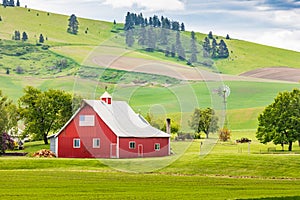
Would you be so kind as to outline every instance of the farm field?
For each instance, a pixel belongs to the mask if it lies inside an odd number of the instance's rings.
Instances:
[[[110,198],[117,199],[216,199],[257,199],[262,198],[283,199],[299,199],[300,175],[298,168],[300,163],[299,155],[300,147],[295,143],[293,153],[283,152],[277,147],[276,152],[268,152],[267,149],[275,145],[261,145],[254,137],[254,132],[237,131],[232,133],[232,142],[217,142],[210,153],[199,157],[199,139],[192,142],[177,142],[172,143],[173,148],[176,156],[176,151],[182,149],[182,145],[189,147],[174,162],[159,169],[155,169],[151,171],[141,170],[152,162],[162,162],[170,158],[128,159],[115,160],[79,159],[36,158],[26,157],[0,157],[0,174],[3,180],[10,180],[2,183],[0,194],[0,199],[72,199],[106,199]],[[253,140],[250,146],[250,154],[248,150],[248,144],[234,144],[234,140],[241,137],[247,137]],[[33,143],[33,147],[27,146],[32,152],[39,147],[39,143]],[[212,135],[212,140],[216,137]],[[137,169],[142,171],[133,171]]]

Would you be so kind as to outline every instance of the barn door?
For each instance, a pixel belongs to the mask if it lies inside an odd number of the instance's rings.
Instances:
[[[117,144],[116,143],[112,143],[110,146],[110,157],[113,158],[117,158]]]
[[[143,157],[143,146],[144,145],[140,144],[138,146],[138,157]]]

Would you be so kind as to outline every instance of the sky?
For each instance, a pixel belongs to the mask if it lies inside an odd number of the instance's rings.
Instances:
[[[169,19],[184,22],[186,30],[207,33],[211,30],[214,35],[220,35],[225,37],[228,33],[231,38],[249,41],[276,47],[288,49],[300,52],[300,0],[20,0],[22,6],[26,6],[30,8],[69,15],[74,14],[78,17],[109,21],[124,22],[126,13],[131,12],[138,13],[142,12],[144,17],[149,17],[155,15],[168,17]]]

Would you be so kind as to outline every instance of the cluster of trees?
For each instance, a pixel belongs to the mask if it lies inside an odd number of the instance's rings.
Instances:
[[[2,4],[4,7],[8,6],[15,7],[13,6],[18,6],[19,8],[20,4],[20,1],[18,0],[16,1],[16,5],[14,0],[3,0],[2,3]]]
[[[25,31],[22,33],[22,37],[20,31],[16,30],[13,35],[12,38],[14,40],[22,40],[24,42],[28,40],[29,39],[27,33]],[[43,35],[41,33],[39,36],[38,42],[40,43],[44,43],[45,39]]]
[[[159,27],[176,31],[185,31],[185,26],[183,22],[181,23],[180,23],[177,21],[172,21],[166,17],[162,16],[160,18],[156,15],[152,16],[154,17],[145,18],[147,17],[144,18],[142,13],[139,14],[127,12],[127,14],[125,18],[125,21],[124,30],[127,31],[131,29],[134,29],[134,26],[139,26],[144,27],[148,26],[155,27]]]
[[[261,142],[265,144],[272,141],[275,145],[280,144],[284,150],[284,144],[288,144],[288,150],[292,151],[293,142],[298,141],[300,146],[300,89],[295,89],[290,92],[283,92],[278,94],[273,103],[266,107],[262,114],[258,118],[259,123],[256,134],[257,139]]]
[[[210,31],[207,37],[206,36],[202,45],[203,49],[203,55],[204,57],[219,58],[228,58],[229,56],[229,51],[226,44],[222,38],[218,44],[217,41],[213,36],[211,31]],[[228,34],[227,37],[228,38],[229,38]]]
[[[187,59],[185,47],[183,45],[181,37],[181,31],[170,32],[170,30],[162,28],[156,29],[150,26],[151,27],[140,27],[137,29],[130,29],[126,31],[125,40],[127,46],[132,47],[137,39],[138,45],[142,46],[145,50],[150,52],[157,51],[164,52],[166,56],[176,57],[181,60],[186,60],[188,64],[191,64],[197,62],[197,54],[199,53],[197,47],[197,42],[194,31],[191,32],[190,45],[189,46],[190,57],[191,58]],[[174,36],[175,33],[175,38]]]
[[[69,119],[75,111],[79,108],[81,99],[80,97],[72,95],[61,90],[50,89],[46,91],[42,91],[36,88],[29,86],[24,89],[24,94],[18,101],[18,107],[10,100],[0,92],[0,149],[2,154],[8,147],[10,142],[10,138],[6,136],[9,131],[12,135],[16,133],[18,121],[21,119],[25,126],[23,133],[23,137],[30,136],[34,139],[38,140],[43,139],[45,144],[48,144],[47,137],[49,133],[57,132]]]
[[[13,40],[18,40],[27,41],[28,40],[28,36],[26,32],[23,32],[22,35],[22,37],[20,31],[16,30],[15,29],[14,34],[12,37]]]

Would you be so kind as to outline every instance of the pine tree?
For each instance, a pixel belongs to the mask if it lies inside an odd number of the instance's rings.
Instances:
[[[134,20],[132,18],[132,14],[129,12],[127,12],[127,14],[125,18],[125,22],[124,29],[126,31],[134,28]]]
[[[172,44],[171,51],[171,56],[174,57],[175,57],[176,51],[176,49],[175,44]]]
[[[127,46],[132,47],[134,43],[134,34],[132,29],[130,29],[126,31],[126,42]]]
[[[142,46],[146,44],[147,36],[147,32],[145,27],[141,27],[140,32],[139,30],[138,40],[138,44]]]
[[[211,57],[213,58],[217,58],[218,56],[218,46],[217,48],[218,45],[216,39],[213,38],[211,48]]]
[[[20,40],[21,39],[20,32],[16,30],[14,33],[14,35],[13,39],[16,40]]]
[[[231,39],[228,33],[226,36],[227,41],[228,40],[230,40]]]
[[[159,36],[160,44],[163,45],[167,45],[168,43],[168,31],[170,31],[164,28],[160,28],[160,38]]]
[[[207,38],[209,37],[205,37],[202,47],[203,47],[203,57],[209,57],[210,55],[211,48],[209,39]]]
[[[2,3],[3,6],[5,7],[9,5],[8,0],[3,0]]]
[[[28,40],[28,36],[26,32],[23,32],[22,35],[22,41],[27,41]]]
[[[146,50],[151,52],[155,50],[156,46],[156,35],[152,27],[150,27],[147,32],[147,48]]]
[[[181,31],[185,31],[185,27],[184,23],[181,23]]]
[[[67,32],[73,34],[75,34],[75,36],[78,32],[79,23],[76,16],[73,14],[72,14],[68,20],[69,20],[69,22]]]
[[[213,39],[213,35],[211,30],[208,35],[209,40],[210,39]]]
[[[14,0],[9,0],[9,1],[8,5],[14,7],[15,5]]]
[[[180,37],[180,33],[181,32],[177,31],[176,36],[176,49],[178,57],[180,60],[185,60],[185,52],[183,47],[182,46]]]
[[[192,63],[197,62],[197,53],[198,51],[197,52],[196,40],[195,33],[193,30],[191,33],[191,55],[190,62]]]
[[[44,43],[44,38],[42,34],[40,34],[39,39],[39,43]]]
[[[229,52],[226,44],[221,38],[218,51],[218,57],[221,58],[227,58],[229,56]]]
[[[172,21],[172,30],[177,31],[179,31],[179,26],[180,28],[179,22],[175,21]]]
[[[20,7],[20,2],[21,1],[17,0],[16,5],[16,6]]]

